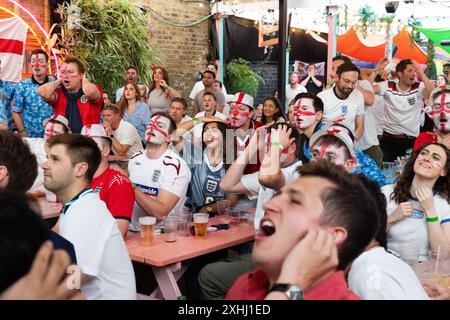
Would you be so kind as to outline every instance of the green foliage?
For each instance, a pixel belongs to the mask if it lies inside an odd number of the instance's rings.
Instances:
[[[359,9],[358,14],[359,18],[359,22],[360,24],[358,28],[361,32],[364,37],[366,37],[368,32],[368,31],[372,31],[375,27],[377,18],[375,13],[372,8],[367,5]]]
[[[149,17],[135,4],[126,0],[73,0],[70,5],[66,2],[58,8],[61,18],[62,36],[58,43],[61,49],[65,54],[79,57],[87,66],[90,80],[101,85],[104,90],[114,97],[116,89],[124,85],[124,76],[127,66],[135,66],[139,73],[141,83],[150,83],[152,73],[150,67],[151,63],[160,64],[161,60],[155,49],[148,44],[149,32],[148,25]],[[78,30],[69,30],[66,21],[70,20],[69,13],[77,5],[81,10],[80,22],[81,26]]]
[[[252,97],[256,97],[257,92],[260,84],[265,84],[264,79],[252,70],[249,66],[249,62],[243,59],[239,58],[240,59],[233,59],[226,65],[225,84],[228,93],[233,94],[242,91],[252,96]]]

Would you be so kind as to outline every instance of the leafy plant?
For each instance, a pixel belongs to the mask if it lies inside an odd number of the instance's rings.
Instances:
[[[257,92],[260,84],[265,84],[264,79],[259,75],[252,70],[249,66],[249,62],[243,59],[239,58],[240,59],[233,59],[226,65],[225,84],[228,92],[234,94],[240,91],[242,91],[252,96],[252,97],[256,97]]]
[[[367,37],[367,35],[368,31],[372,31],[375,28],[376,24],[376,15],[372,8],[367,5],[359,9],[358,13],[359,19],[359,24],[358,28],[363,36],[363,37]]]
[[[63,57],[70,55],[77,56],[87,65],[90,80],[101,85],[104,90],[113,96],[116,89],[124,85],[124,76],[126,68],[131,65],[137,68],[140,76],[140,83],[150,83],[152,73],[150,67],[152,63],[161,64],[160,55],[149,45],[148,40],[151,34],[148,27],[149,17],[140,7],[128,0],[72,0],[70,4],[65,1],[57,10],[61,17],[61,34],[56,45]],[[73,13],[76,6],[82,10],[74,20]]]

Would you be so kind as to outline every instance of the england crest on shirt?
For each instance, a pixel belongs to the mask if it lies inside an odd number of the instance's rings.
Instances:
[[[408,103],[410,106],[414,106],[416,103],[416,99],[415,97],[411,97],[407,99],[408,101]]]
[[[208,180],[206,186],[208,192],[214,192],[217,188],[218,182],[213,180]]]
[[[152,182],[156,183],[159,179],[161,174],[161,171],[159,170],[154,170],[152,177]]]
[[[347,115],[348,111],[348,105],[344,104],[342,105],[341,106],[341,115],[343,116]]]

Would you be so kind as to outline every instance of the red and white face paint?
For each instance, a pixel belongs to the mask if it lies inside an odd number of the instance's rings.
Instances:
[[[53,121],[48,121],[45,127],[44,136],[45,139],[47,139],[53,136],[62,134],[66,133],[64,131],[63,125],[59,123],[57,123]]]
[[[220,130],[217,125],[217,123],[208,123],[210,124],[205,124],[205,127],[203,133],[203,141],[208,148],[214,148],[218,147],[222,144],[223,140],[222,132]]]
[[[433,109],[432,113],[435,126],[439,131],[450,131],[450,93],[445,93],[436,97],[433,102]]]
[[[311,147],[311,151],[312,161],[317,161],[321,159],[328,161],[336,165],[341,166],[345,166],[347,160],[345,150],[345,146],[337,147],[334,145],[327,144],[323,144],[319,145],[316,144]]]
[[[167,118],[160,115],[155,115],[157,116],[152,117],[149,124],[146,129],[145,138],[148,143],[156,144],[160,145],[164,144],[167,140],[169,136],[170,120]]]
[[[78,91],[81,87],[81,82],[83,77],[81,73],[79,72],[78,67],[76,64],[72,63],[63,63],[60,70],[60,79],[63,86],[69,91]]]
[[[30,60],[30,64],[32,71],[33,75],[38,76],[46,74],[47,66],[46,58],[45,58],[44,54],[35,54],[31,56]]]
[[[228,118],[232,127],[237,128],[239,128],[243,126],[247,121],[249,119],[250,109],[247,105],[241,104],[236,104],[238,103],[234,104],[231,104]]]
[[[295,103],[294,108],[294,116],[296,117],[297,123],[297,127],[300,129],[305,129],[309,127],[314,124],[316,119],[316,115],[315,110],[313,104],[313,100],[308,98],[303,98],[305,99],[300,99]]]

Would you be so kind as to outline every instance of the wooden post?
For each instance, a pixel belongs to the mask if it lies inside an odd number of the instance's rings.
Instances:
[[[287,25],[287,0],[279,0],[279,31],[278,35],[279,37],[278,43],[279,47],[278,68],[278,97],[283,107],[285,105],[286,95],[286,70],[287,38],[287,32],[288,34]]]

